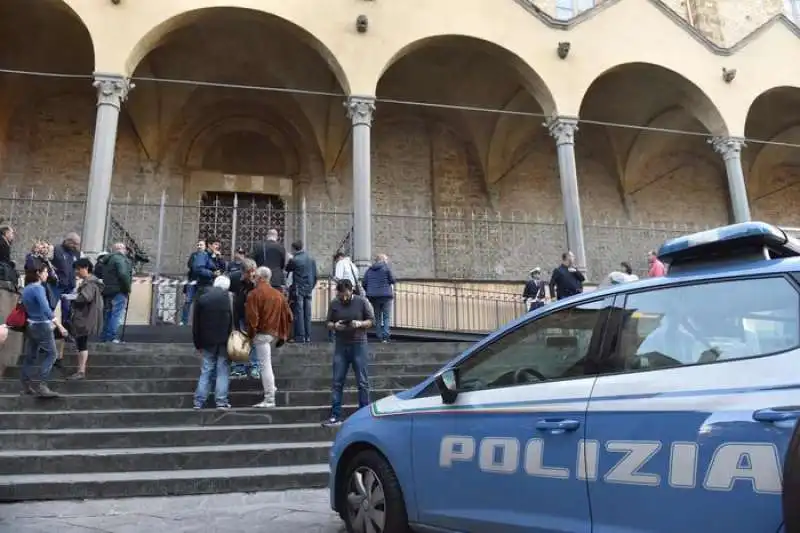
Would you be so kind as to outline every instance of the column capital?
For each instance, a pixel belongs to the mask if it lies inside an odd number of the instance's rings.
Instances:
[[[105,74],[95,74],[93,85],[97,90],[98,96],[98,106],[107,105],[120,110],[121,105],[126,99],[129,92],[135,85],[131,83],[129,79],[121,75]]]
[[[375,112],[375,98],[371,97],[355,96],[350,96],[344,104],[347,109],[347,113],[352,122],[353,126],[360,125],[371,126],[374,110]]]
[[[746,146],[744,138],[732,137],[714,137],[708,142],[712,144],[714,150],[722,156],[723,160],[736,159],[741,158],[741,150]]]
[[[575,134],[578,130],[578,117],[571,117],[553,116],[544,124],[548,129],[550,134],[556,141],[556,145],[574,144],[574,140]]]

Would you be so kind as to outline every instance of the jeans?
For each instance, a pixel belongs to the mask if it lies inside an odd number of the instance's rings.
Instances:
[[[104,297],[104,326],[101,341],[108,342],[118,339],[119,330],[122,323],[127,305],[128,298],[127,294],[119,293],[112,296]]]
[[[312,297],[298,295],[296,301],[293,306],[294,320],[294,333],[295,341],[299,342],[310,341],[311,333]]]
[[[249,363],[243,363],[239,362],[235,363],[231,366],[231,370],[235,372],[246,373],[251,370],[258,370],[259,364],[258,357],[254,346],[252,346],[249,356]],[[240,331],[246,331],[246,326],[243,320],[239,325]]]
[[[25,333],[24,352],[20,377],[23,384],[32,381],[32,369],[37,363],[40,351],[44,353],[44,357],[41,363],[39,375],[39,381],[46,382],[49,378],[51,370],[57,356],[57,350],[52,325],[49,321],[42,323],[29,323],[26,328]]]
[[[215,402],[218,407],[228,405],[229,379],[229,360],[225,346],[218,348],[219,355],[207,350],[203,350],[203,357],[200,377],[195,391],[194,404],[197,407],[202,407],[205,403],[208,397],[212,379],[216,380],[214,390]]]
[[[195,297],[197,289],[197,285],[186,285],[185,300],[182,308],[181,323],[188,324],[190,320],[190,315],[191,307]]]
[[[390,336],[391,313],[393,300],[390,298],[374,298],[369,300],[373,306],[375,317],[375,332],[379,340],[388,340]]]
[[[264,400],[270,402],[275,401],[275,394],[276,390],[275,383],[275,378],[272,367],[271,360],[272,346],[274,339],[272,336],[263,334],[256,334],[252,342],[259,362],[261,373],[262,384],[264,392]]]
[[[337,340],[334,347],[332,401],[331,417],[341,419],[343,392],[348,370],[352,364],[358,388],[358,398],[359,408],[369,405],[368,350],[368,344],[364,342],[347,343]]]

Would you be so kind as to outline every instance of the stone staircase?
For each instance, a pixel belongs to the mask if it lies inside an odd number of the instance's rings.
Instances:
[[[278,389],[276,409],[260,410],[249,408],[261,399],[260,380],[231,380],[230,401],[234,408],[226,412],[192,409],[193,393],[199,373],[199,359],[190,345],[172,344],[91,345],[88,380],[80,382],[63,382],[57,369],[51,387],[65,396],[45,401],[19,395],[18,368],[9,369],[6,379],[0,380],[0,501],[106,498],[245,492],[327,486],[329,448],[335,432],[319,425],[329,412],[332,345],[286,345],[273,357]],[[371,383],[373,400],[416,384],[469,345],[461,343],[400,343],[372,345]],[[355,410],[356,394],[351,374],[345,394],[346,413]],[[66,374],[73,372],[74,354],[65,355]]]

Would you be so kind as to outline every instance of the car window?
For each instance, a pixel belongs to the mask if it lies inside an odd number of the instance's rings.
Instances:
[[[583,304],[536,319],[495,341],[470,357],[459,365],[461,389],[481,390],[520,385],[587,375],[587,355],[598,348],[600,322],[604,316],[605,302],[601,300]]]
[[[800,344],[800,297],[792,284],[784,278],[760,278],[674,287],[633,294],[627,297],[624,309],[618,310],[621,326],[616,353],[603,366],[603,372],[631,371],[664,368],[745,358],[780,352],[795,348]]]

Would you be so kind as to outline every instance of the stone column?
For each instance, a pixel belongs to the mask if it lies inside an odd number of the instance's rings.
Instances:
[[[307,218],[308,220],[307,200],[309,185],[308,178],[302,175],[297,182],[297,188],[296,188],[298,196],[297,201],[298,238],[303,241],[304,245],[307,250],[309,245],[308,240],[308,233],[307,229],[308,225]]]
[[[575,255],[576,267],[585,273],[587,268],[577,176],[574,146],[574,139],[575,133],[578,129],[576,118],[554,117],[546,123],[551,136],[556,140],[561,189],[565,221],[566,225],[567,247]]]
[[[93,85],[98,91],[97,113],[92,155],[82,237],[83,249],[88,256],[94,257],[105,248],[104,238],[109,203],[119,116],[121,105],[133,85],[123,76],[115,75],[97,74]]]
[[[741,151],[745,144],[743,139],[730,137],[716,137],[711,141],[715,151],[721,155],[725,164],[734,223],[751,221],[751,217],[741,159]]]
[[[346,103],[349,117],[352,121],[353,171],[353,259],[362,274],[368,268],[371,262],[371,158],[370,143],[372,119],[375,108],[375,98],[352,96]]]

